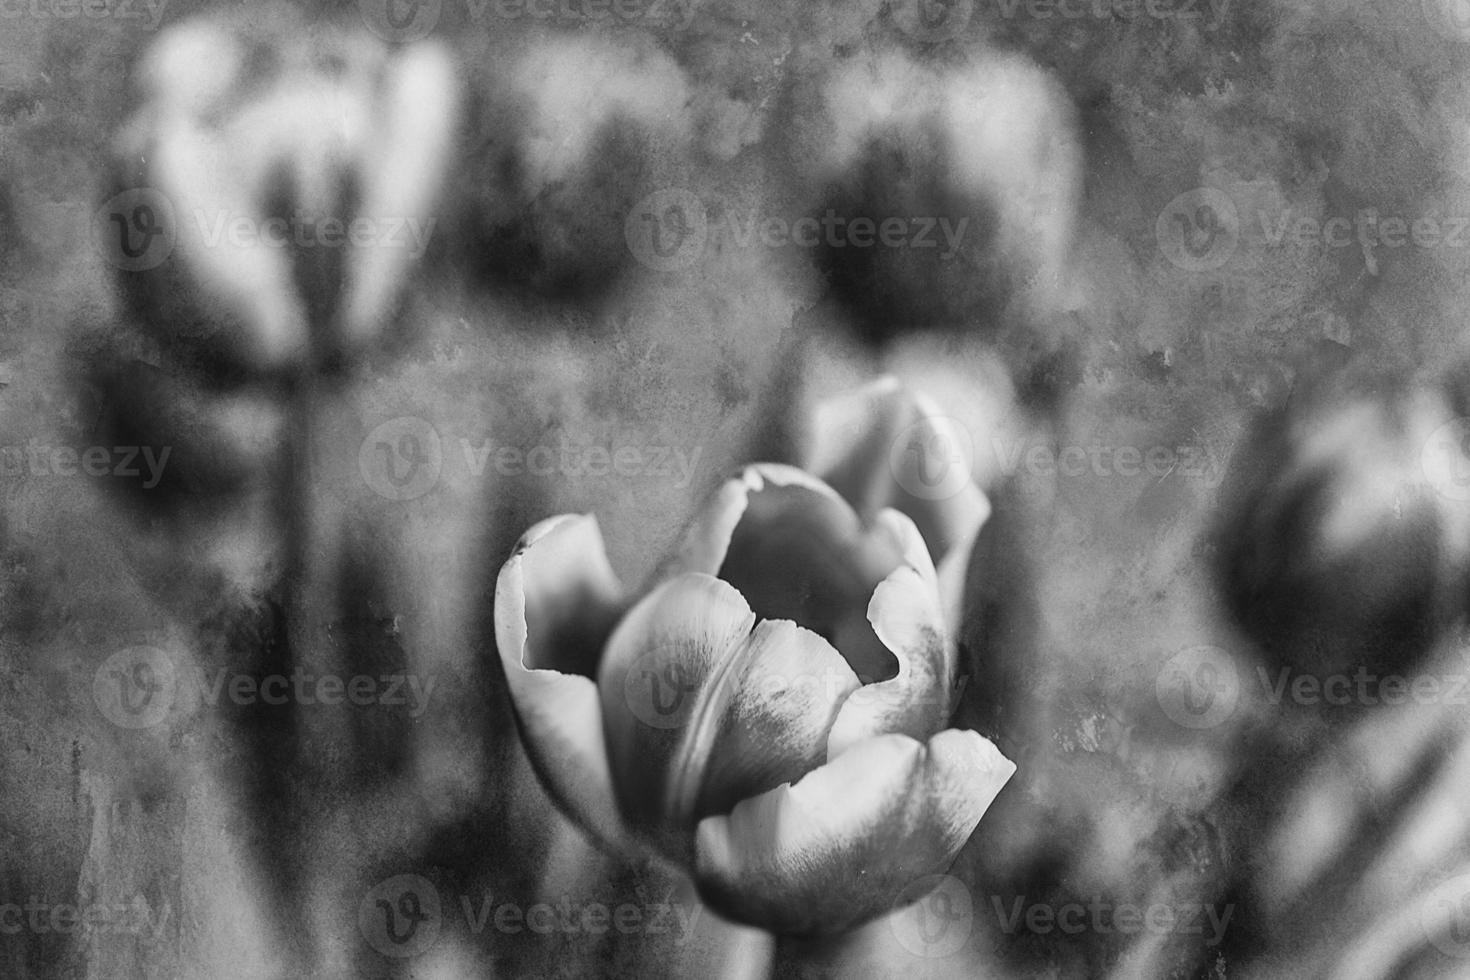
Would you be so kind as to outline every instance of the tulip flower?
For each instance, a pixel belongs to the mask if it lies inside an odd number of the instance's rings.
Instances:
[[[1324,676],[1364,667],[1377,676],[1401,671],[1423,658],[1464,613],[1470,558],[1465,547],[1466,427],[1445,386],[1384,379],[1364,367],[1351,365],[1308,376],[1282,410],[1263,420],[1237,457],[1229,507],[1221,523],[1218,571],[1227,608],[1268,659],[1279,665]]]
[[[1034,344],[1037,314],[1055,315],[1075,307],[1073,253],[1084,177],[1081,131],[1071,101],[1056,79],[1025,57],[989,52],[971,64],[937,64],[892,50],[857,53],[801,80],[797,87],[798,124],[790,129],[788,152],[793,169],[811,200],[811,214],[824,216],[825,246],[816,253],[862,336],[876,344],[915,329],[953,327],[992,332],[1005,321],[1000,314],[1014,303],[1028,325],[1023,333]],[[848,247],[842,235],[865,232],[872,225],[880,247]]]
[[[719,488],[642,594],[630,598],[610,565],[595,517],[571,515],[545,519],[525,534],[499,576],[495,612],[497,641],[527,751],[549,794],[570,817],[612,849],[655,856],[689,873],[707,903],[731,919],[791,936],[842,931],[890,910],[906,885],[949,866],[1015,767],[978,733],[945,728],[955,700],[957,652],[951,620],[955,585],[989,505],[974,483],[943,484],[932,478],[950,464],[927,405],[886,379],[818,413],[808,458],[825,478],[786,464],[751,465]]]
[[[160,35],[136,68],[139,105],[114,140],[118,194],[101,209],[98,230],[140,326],[157,332],[169,348],[239,372],[268,374],[371,350],[395,324],[404,293],[432,236],[458,127],[459,88],[454,61],[442,46],[430,43],[394,50],[359,32],[308,28],[288,9],[187,21]]]

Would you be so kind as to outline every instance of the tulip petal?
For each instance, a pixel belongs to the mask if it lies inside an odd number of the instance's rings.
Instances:
[[[188,280],[202,285],[211,298],[217,298],[231,325],[230,332],[219,335],[220,343],[234,345],[260,366],[272,368],[301,358],[308,347],[307,311],[296,296],[290,266],[285,257],[259,240],[226,238],[215,244],[207,242],[197,220],[178,222],[179,245],[173,253]],[[162,127],[152,150],[154,182],[167,192],[176,212],[188,215],[254,215],[256,188],[246,185],[225,162],[230,150],[224,140],[190,121],[170,121]]]
[[[663,565],[659,579],[665,580],[679,574],[695,572],[716,576],[726,559],[732,536],[747,510],[751,495],[770,487],[802,487],[839,504],[842,500],[833,489],[804,471],[787,465],[766,463],[748,466],[736,477],[726,481],[690,524],[673,556]]]
[[[662,584],[638,602],[617,627],[606,646],[598,679],[609,760],[615,774],[614,788],[624,817],[648,836],[653,844],[677,860],[682,859],[680,836],[687,833],[690,814],[678,812],[692,796],[682,783],[704,762],[690,751],[691,736],[699,728],[708,698],[722,683],[721,673],[732,668],[731,654],[746,640],[755,624],[755,615],[734,587],[711,576],[696,573],[679,576]]]
[[[713,705],[708,762],[694,811],[698,817],[727,812],[739,801],[793,781],[827,761],[828,735],[839,709],[861,685],[843,657],[824,638],[789,621],[767,620],[760,622],[735,656],[737,670],[720,702]]]
[[[542,521],[528,531],[499,575],[495,599],[495,637],[527,753],[553,800],[575,821],[615,850],[632,851],[630,836],[618,817],[605,743],[599,695],[590,674],[602,644],[622,608],[621,587],[608,562],[596,520],[590,516],[561,516]]]
[[[383,82],[384,106],[375,116],[376,137],[359,163],[362,189],[359,217],[372,223],[373,232],[362,245],[354,244],[341,317],[346,339],[357,344],[376,336],[394,310],[397,297],[433,231],[440,188],[452,152],[459,106],[457,69],[446,51],[438,44],[419,44],[404,49],[389,65]],[[409,232],[402,236],[384,233],[401,226]]]
[[[733,919],[784,934],[830,933],[845,930],[888,910],[901,891],[919,877],[947,869],[1015,768],[992,743],[972,731],[947,730],[924,744],[896,734],[865,741],[799,781],[742,802],[727,816],[711,816],[700,823],[697,834],[695,879],[702,896],[718,911]]]
[[[945,727],[953,709],[957,648],[944,619],[936,572],[915,523],[897,511],[886,509],[879,514],[875,526],[890,536],[905,562],[876,587],[866,612],[873,631],[899,662],[898,674],[889,680],[869,684],[854,693],[843,706],[828,738],[828,759],[837,757],[853,746],[872,737],[889,733],[903,734],[922,741]]]
[[[991,512],[985,493],[968,478],[947,478],[934,485],[930,470],[946,473],[953,464],[969,465],[975,449],[952,445],[958,440],[972,438],[964,426],[946,416],[924,395],[910,392],[894,376],[885,376],[853,391],[822,402],[815,407],[805,455],[806,468],[818,475],[854,506],[866,520],[886,506],[900,511],[915,521],[934,560],[940,562],[955,549],[967,547]]]

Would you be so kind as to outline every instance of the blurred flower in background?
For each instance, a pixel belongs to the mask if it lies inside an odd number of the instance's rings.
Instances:
[[[1238,457],[1239,468],[1218,529],[1220,582],[1233,621],[1254,641],[1249,676],[1260,683],[1269,705],[1244,748],[1239,779],[1216,807],[1240,860],[1231,867],[1230,894],[1242,913],[1224,951],[1246,977],[1315,976],[1369,978],[1463,976],[1470,953],[1470,740],[1470,661],[1465,627],[1470,550],[1470,455],[1467,451],[1463,372],[1457,369],[1408,376],[1351,358],[1338,345],[1325,345],[1304,369],[1283,409],[1263,419]]]
[[[1465,422],[1454,409],[1451,392],[1443,383],[1410,381],[1361,365],[1343,365],[1345,349],[1325,341],[1329,349],[1303,374],[1283,409],[1262,419],[1235,460],[1220,537],[1219,567],[1226,605],[1272,663],[1319,675],[1365,667],[1380,673],[1413,666],[1465,612],[1470,581],[1470,486],[1464,461]]]
[[[19,666],[1,704],[13,760],[1,772],[8,895],[69,890],[173,909],[180,948],[94,952],[78,968],[106,976],[708,975],[654,935],[554,938],[446,923],[439,947],[421,959],[388,963],[358,932],[358,898],[391,871],[422,873],[451,911],[482,890],[524,898],[663,892],[667,871],[595,857],[584,835],[551,813],[543,783],[590,829],[699,878],[729,916],[810,932],[880,915],[828,945],[832,976],[1334,976],[1453,974],[1467,952],[1465,853],[1463,398],[1435,383],[1352,373],[1298,390],[1215,483],[1171,472],[1053,472],[1060,454],[1099,449],[1213,449],[1232,443],[1248,413],[1275,403],[1294,353],[1321,335],[1384,367],[1440,361],[1462,329],[1465,248],[1322,248],[1249,234],[1342,214],[1465,215],[1461,40],[1427,24],[1419,5],[1223,5],[1207,17],[1070,18],[1044,4],[704,3],[659,33],[542,21],[512,4],[416,5],[432,39],[377,45],[357,4],[192,17],[197,0],[176,0],[152,45],[123,18],[9,17],[0,59],[0,296],[7,449],[45,437],[171,450],[144,522],[107,503],[123,483],[6,474],[6,669]],[[91,704],[92,671],[126,639],[186,632],[182,653],[248,672],[315,663],[442,675],[434,711],[417,720],[323,708],[228,712],[239,724],[217,730],[197,717],[121,738]],[[699,453],[679,482],[653,476],[511,475],[482,467],[499,450],[557,452],[569,443]],[[802,878],[775,833],[738,834],[783,801],[789,810],[868,758],[892,762],[824,795],[826,822],[793,827],[832,868],[832,848],[919,828],[877,857],[848,851],[842,868]],[[1159,704],[1160,665],[1206,644],[1216,685],[1234,669],[1239,695],[1216,728],[1179,725]],[[1090,921],[1081,934],[1030,919],[1095,900],[1116,909],[1210,906],[1225,934],[1141,935]],[[977,787],[1000,783],[996,768],[901,806],[891,789],[979,731],[1019,770],[988,810]],[[1214,231],[1172,209],[1203,191],[1230,198],[1242,225],[1218,269],[1177,262],[1161,228]],[[610,569],[642,582],[698,501],[731,466],[752,458],[816,473],[759,468],[719,490],[695,555],[681,553],[626,596]],[[510,542],[536,527],[519,563],[525,630],[485,601]],[[19,936],[0,956],[14,975],[71,955],[68,936]],[[823,406],[809,428],[793,408],[891,370],[954,418],[887,384]],[[493,628],[510,622],[523,656],[505,662],[538,778],[511,726]],[[939,887],[866,881],[942,866],[983,809],[978,832]],[[650,261],[627,231],[652,209],[680,262]],[[1294,695],[1296,681],[1347,680],[1347,710]],[[101,210],[102,135],[126,118]],[[92,369],[88,400],[71,406],[59,377]],[[911,658],[887,645],[937,627],[958,651],[915,640]],[[923,616],[870,607],[910,586]],[[1428,702],[1382,703],[1387,690],[1435,691]],[[768,248],[757,230],[768,217],[793,234]],[[142,107],[123,105],[134,52]],[[1358,669],[1406,684],[1358,688]],[[841,365],[812,338],[850,344]]]
[[[1024,56],[981,47],[955,63],[926,62],[898,49],[863,50],[797,80],[791,93],[794,119],[786,140],[799,193],[823,231],[817,261],[854,333],[880,347],[917,330],[983,337],[1008,352],[1016,373],[1028,375],[1059,353],[1080,303],[1074,261],[1084,180],[1081,137],[1071,100],[1047,71]]]
[[[823,422],[841,435],[820,472],[831,484],[788,465],[754,465],[722,487],[638,600],[630,604],[604,553],[595,519],[573,516],[548,519],[529,531],[501,573],[496,595],[496,636],[527,748],[552,797],[583,827],[615,848],[646,847],[691,873],[705,900],[728,917],[785,934],[835,933],[884,913],[914,880],[947,868],[1015,767],[975,732],[946,729],[954,705],[957,664],[949,606],[926,539],[944,553],[965,554],[989,507],[967,476],[929,500],[903,484],[949,461],[922,458],[932,441],[905,439],[903,429],[924,422],[926,410],[886,379],[848,403],[844,423],[883,417],[876,446],[854,438],[851,425]],[[922,517],[915,521],[889,504],[901,503]]]
[[[459,123],[461,87],[451,55],[441,44],[420,44],[395,53],[363,33],[319,28],[305,36],[295,14],[271,7],[270,16],[193,21],[166,32],[140,62],[136,81],[139,109],[122,126],[113,143],[119,194],[101,210],[98,230],[139,323],[174,353],[255,375],[329,366],[377,346],[398,319],[407,281],[428,249]]]

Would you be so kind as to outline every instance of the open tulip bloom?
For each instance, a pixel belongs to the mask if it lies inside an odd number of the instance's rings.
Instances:
[[[718,489],[643,595],[629,600],[609,563],[595,517],[571,515],[545,519],[526,532],[498,578],[495,613],[497,642],[528,754],[550,796],[584,829],[620,853],[650,852],[687,871],[710,906],[733,920],[790,935],[841,932],[889,910],[915,879],[947,869],[1016,767],[976,732],[946,728],[956,697],[955,597],[975,534],[989,513],[988,501],[972,482],[936,495],[906,477],[932,462],[925,404],[886,379],[818,410],[808,462],[814,472],[777,464],[752,465]],[[899,444],[905,433],[917,433],[913,447]]]

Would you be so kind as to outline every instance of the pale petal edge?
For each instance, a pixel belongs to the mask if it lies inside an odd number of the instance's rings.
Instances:
[[[957,650],[952,627],[945,620],[936,571],[923,539],[912,519],[898,511],[886,508],[877,515],[874,526],[891,537],[904,562],[878,584],[868,604],[867,617],[876,635],[900,665],[896,677],[866,685],[852,694],[840,712],[827,741],[829,761],[870,737],[897,732],[922,741],[945,727],[953,710],[952,695],[957,664]]]
[[[687,528],[675,553],[660,568],[655,580],[663,581],[681,574],[694,572],[717,576],[725,560],[735,530],[747,510],[751,494],[760,492],[768,483],[780,487],[801,487],[848,508],[849,504],[833,489],[821,480],[802,470],[785,464],[758,463],[745,466],[738,475],[724,482]]]
[[[695,880],[702,896],[721,915],[782,934],[803,935],[844,931],[892,910],[913,880],[948,869],[1016,768],[992,743],[972,731],[950,729],[922,744],[905,736],[885,735],[866,741],[797,781],[739,803],[730,814],[705,818],[697,830]]]
[[[603,572],[615,582],[594,517],[583,515],[564,515],[539,522],[525,534],[498,576],[494,610],[495,636],[525,750],[550,797],[572,819],[606,848],[625,857],[643,853],[622,821],[615,801],[605,743],[599,693],[593,679],[546,668],[525,666],[530,628],[527,619],[527,555],[540,543],[547,544],[556,536],[574,534],[583,538],[588,550],[572,573],[595,577]]]
[[[946,418],[939,405],[923,393],[911,390],[892,374],[885,374],[855,389],[824,399],[810,409],[810,432],[802,455],[804,466],[840,493],[866,520],[885,505],[911,516],[924,534],[929,551],[940,564],[954,550],[969,543],[990,515],[988,496],[972,479],[937,498],[921,497],[910,491],[911,484],[894,471],[889,451],[900,434],[925,420]]]

